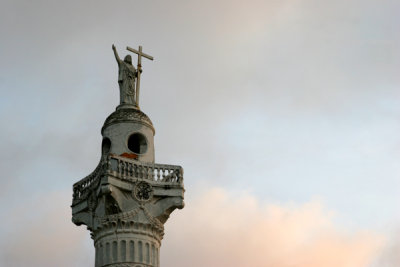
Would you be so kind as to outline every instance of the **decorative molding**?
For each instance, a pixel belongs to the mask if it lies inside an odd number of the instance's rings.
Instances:
[[[137,122],[145,125],[152,129],[153,133],[155,133],[155,130],[151,121],[149,117],[144,113],[138,109],[132,108],[120,108],[122,109],[118,109],[110,115],[109,115],[105,121],[101,132],[103,133],[104,129],[109,126],[116,123],[127,122]]]
[[[101,221],[103,224],[109,222],[117,222],[118,220],[125,221],[132,219],[137,215],[140,209],[141,208],[136,208],[136,209],[129,211],[111,215],[106,216],[101,219]]]

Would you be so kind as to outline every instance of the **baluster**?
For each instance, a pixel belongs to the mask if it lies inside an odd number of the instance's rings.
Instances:
[[[172,167],[170,171],[172,172],[170,172],[171,176],[171,180],[174,182],[176,182],[177,178],[176,180],[176,173],[174,169]]]
[[[171,179],[170,175],[169,170],[167,167],[165,170],[165,179],[170,182],[171,180]]]
[[[170,175],[171,179],[172,182],[176,182],[176,176],[175,172],[171,167],[170,171]]]
[[[130,163],[128,162],[126,162],[126,172],[125,177],[129,177],[130,175]]]
[[[172,169],[168,168],[167,171],[167,176],[170,178],[168,178],[170,182],[173,182],[174,180],[173,173]]]
[[[148,165],[147,172],[147,177],[149,180],[153,180],[153,178],[151,174],[151,172],[152,168],[149,166]]]
[[[117,163],[117,173],[120,174],[121,174],[121,162],[118,158]]]
[[[145,179],[149,179],[149,175],[148,170],[149,172],[149,166],[143,166],[144,168],[144,177]]]
[[[143,179],[147,179],[147,166],[143,165],[142,168],[143,168],[142,171],[143,175]]]
[[[138,178],[138,166],[135,162],[134,167],[134,175],[132,175],[136,178]]]
[[[131,167],[129,163],[127,162],[125,162],[126,168],[125,178],[130,176],[130,169]]]
[[[125,177],[126,171],[126,162],[122,161],[122,174],[121,172],[122,177]]]
[[[122,178],[123,173],[123,169],[124,163],[121,159],[120,163],[120,167],[119,174]]]
[[[168,169],[168,176],[167,174],[168,179],[170,182],[174,182],[174,174],[172,169]]]
[[[155,180],[154,173],[154,165],[150,167],[150,176],[151,180],[155,181],[153,180]]]
[[[157,181],[160,181],[160,168],[155,168],[157,175]]]
[[[178,182],[182,183],[183,181],[183,170],[184,169],[180,168],[178,170],[178,177],[179,181]]]
[[[131,163],[131,177],[135,177],[135,164],[133,163]]]
[[[128,176],[131,177],[133,176],[133,166],[130,162],[129,164],[128,167],[129,165],[128,172]]]

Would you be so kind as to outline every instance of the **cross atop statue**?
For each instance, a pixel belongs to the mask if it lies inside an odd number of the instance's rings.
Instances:
[[[139,101],[140,83],[140,75],[142,71],[141,66],[141,60],[142,56],[150,60],[153,60],[153,57],[142,52],[142,46],[139,46],[139,50],[138,51],[132,48],[128,47],[127,46],[127,50],[137,54],[138,56],[137,66],[139,71],[137,76],[136,89],[136,103],[138,107],[139,105]]]
[[[118,54],[114,45],[112,45],[113,50],[119,67],[119,72],[118,81],[120,89],[120,104],[132,104],[139,107],[139,102],[140,80],[140,76],[142,72],[141,60],[143,56],[144,57],[150,60],[153,60],[153,57],[142,52],[142,46],[139,46],[138,50],[128,47],[127,46],[127,50],[137,54],[138,55],[137,70],[132,64],[132,59],[130,55],[125,56],[123,61],[120,59]],[[134,85],[136,80],[136,86]]]

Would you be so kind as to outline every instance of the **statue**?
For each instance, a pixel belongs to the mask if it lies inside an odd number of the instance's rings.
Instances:
[[[142,73],[141,62],[142,56],[150,60],[153,60],[153,57],[142,52],[142,46],[139,46],[139,51],[127,46],[127,50],[132,52],[138,55],[137,71],[132,64],[132,59],[130,55],[126,55],[123,62],[119,57],[115,45],[111,45],[113,50],[119,67],[119,72],[118,81],[120,89],[120,104],[133,104],[139,108],[139,101],[140,79],[140,74]],[[135,86],[135,79],[136,81],[136,89]]]
[[[119,57],[118,53],[117,53],[115,45],[111,45],[118,64],[119,70],[118,80],[120,92],[120,104],[130,104],[137,105],[137,101],[135,98],[136,93],[135,86],[135,81],[138,76],[138,72],[132,64],[132,59],[130,55],[125,56],[123,62]],[[140,64],[139,66],[138,66],[141,73]]]

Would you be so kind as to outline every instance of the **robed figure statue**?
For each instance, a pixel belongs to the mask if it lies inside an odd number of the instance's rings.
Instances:
[[[136,69],[132,64],[132,59],[130,55],[126,55],[123,61],[120,58],[116,50],[115,44],[111,46],[114,52],[115,57],[117,61],[119,69],[118,81],[120,90],[120,104],[130,104],[137,105],[135,98],[135,83],[138,73]]]

